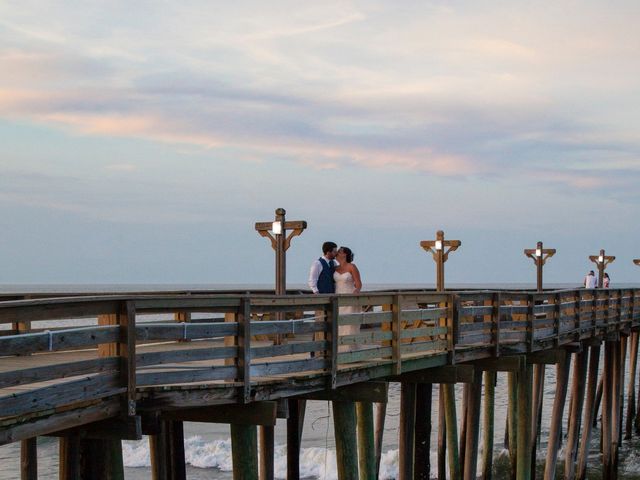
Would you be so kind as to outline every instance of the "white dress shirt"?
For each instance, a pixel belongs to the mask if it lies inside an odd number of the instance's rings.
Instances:
[[[315,294],[319,293],[317,285],[320,274],[323,268],[323,266],[319,259],[316,259],[312,264],[310,270],[308,281],[308,285],[311,290]],[[323,257],[326,262],[330,265],[331,260],[325,255]],[[334,267],[340,266],[337,260],[333,259]]]

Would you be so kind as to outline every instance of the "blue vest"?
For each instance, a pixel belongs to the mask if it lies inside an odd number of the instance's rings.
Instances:
[[[329,294],[335,292],[335,284],[333,276],[335,271],[335,265],[333,261],[327,262],[322,256],[319,260],[322,266],[322,270],[318,278],[317,286],[319,293]]]

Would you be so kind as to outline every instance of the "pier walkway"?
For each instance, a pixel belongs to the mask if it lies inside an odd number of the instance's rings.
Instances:
[[[35,437],[46,435],[60,436],[60,478],[123,478],[119,440],[151,435],[154,478],[185,479],[182,421],[228,422],[232,427],[235,479],[259,478],[273,478],[273,426],[278,418],[288,419],[288,479],[298,478],[298,460],[305,399],[333,400],[340,479],[377,478],[387,382],[402,382],[400,449],[400,479],[427,478],[432,385],[440,384],[441,411],[438,476],[450,478],[490,478],[491,457],[485,454],[481,473],[476,464],[480,432],[492,446],[492,402],[496,371],[509,372],[510,397],[509,434],[514,477],[532,479],[544,364],[555,364],[559,375],[544,479],[555,477],[560,435],[557,430],[562,420],[572,355],[574,364],[565,478],[583,478],[593,421],[598,411],[596,388],[601,344],[605,346],[602,386],[603,478],[616,478],[618,447],[623,428],[624,369],[627,357],[632,377],[627,404],[628,436],[635,421],[635,378],[640,322],[640,289],[580,289],[556,291],[464,291],[456,292],[410,291],[372,292],[353,295],[270,295],[262,293],[198,293],[86,295],[0,300],[0,396],[0,445],[22,441],[22,478],[37,478]],[[453,393],[456,382],[464,385],[464,411],[456,412]],[[340,327],[358,325],[358,330],[348,335],[338,334]],[[357,313],[340,313],[341,307],[356,307]],[[256,426],[260,426],[260,455],[257,446]],[[480,415],[483,384],[485,414]]]

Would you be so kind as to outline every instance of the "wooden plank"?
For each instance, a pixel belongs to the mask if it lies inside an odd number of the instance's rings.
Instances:
[[[308,400],[331,401],[362,402],[369,402],[386,403],[388,400],[388,393],[387,395],[388,386],[387,382],[372,381],[370,382],[363,382],[341,387],[333,390],[324,390],[302,395],[299,397]]]
[[[216,380],[235,380],[237,373],[237,368],[234,366],[213,366],[211,367],[199,368],[184,370],[164,370],[151,372],[137,373],[136,378],[136,383],[141,386],[148,386],[189,383],[215,381]]]
[[[155,340],[188,340],[214,338],[218,338],[237,334],[238,325],[237,322],[221,323],[184,323],[178,324],[172,323],[140,324],[136,326],[136,336],[138,341]]]
[[[142,437],[142,424],[140,416],[136,415],[134,416],[123,416],[95,422],[81,426],[49,433],[46,435],[53,437],[61,437],[65,436],[76,435],[83,439],[108,439],[131,440],[140,440]]]
[[[238,372],[237,379],[243,383],[243,392],[240,398],[241,403],[248,403],[250,399],[251,391],[251,301],[249,297],[244,297],[241,302],[237,317],[238,329]]]
[[[403,339],[408,338],[429,337],[439,335],[446,335],[449,331],[448,327],[444,326],[433,326],[429,327],[415,328],[410,328],[402,329],[400,333],[400,338]]]
[[[499,358],[490,358],[474,361],[474,366],[477,370],[486,371],[496,371],[517,372],[521,370],[524,362],[526,361],[524,356],[512,356],[503,356]]]
[[[392,306],[392,333],[393,335],[391,343],[392,353],[392,358],[395,371],[394,372],[397,376],[402,372],[402,356],[400,347],[401,345],[400,339],[401,331],[401,309],[402,299],[399,294],[393,297]]]
[[[102,297],[76,298],[53,298],[34,300],[27,300],[0,302],[0,323],[12,323],[34,321],[92,317],[102,314],[115,313],[119,307],[121,297],[109,298]]]
[[[115,372],[119,366],[119,359],[114,357],[110,357],[56,364],[45,364],[41,366],[28,368],[22,368],[0,373],[0,388],[22,385],[47,381],[57,379],[62,379],[75,376],[96,373]]]
[[[326,331],[326,323],[313,320],[280,320],[278,321],[266,321],[252,322],[252,335],[286,334],[299,335]]]
[[[290,355],[294,355],[302,353],[315,352],[328,349],[329,345],[327,341],[321,340],[323,341],[304,342],[260,347],[251,347],[251,355],[252,359],[256,359],[281,356]]]
[[[133,302],[126,302],[123,311],[121,311],[118,317],[118,322],[120,327],[121,337],[119,345],[119,356],[121,361],[120,372],[120,380],[122,385],[127,388],[126,401],[127,414],[131,416],[135,415],[136,411],[136,314]]]
[[[370,330],[354,335],[343,335],[339,337],[339,345],[352,345],[375,344],[382,341],[390,340],[394,337],[391,331]]]
[[[323,358],[312,358],[310,359],[263,363],[252,363],[250,373],[252,377],[256,377],[276,375],[287,374],[293,374],[303,372],[318,370],[323,370],[329,366],[327,360]]]
[[[340,314],[340,325],[377,325],[383,323],[390,322],[392,319],[392,312],[383,311],[381,312],[361,312],[349,314]]]
[[[179,350],[175,350],[152,352],[140,353],[136,355],[136,364],[138,368],[146,366],[164,364],[169,363],[174,364],[178,363],[220,359],[235,358],[238,350],[236,345],[231,347],[219,347],[191,348]]]
[[[119,327],[115,326],[109,326],[105,327],[84,327],[72,329],[58,330],[40,333],[21,334],[12,336],[0,337],[0,351],[5,355],[24,355],[38,352],[55,351],[72,348],[97,346],[98,344],[105,343],[114,342],[118,340],[120,333]]]
[[[403,354],[415,353],[419,353],[432,354],[436,351],[442,353],[448,351],[448,347],[449,343],[447,340],[434,340],[432,341],[415,343],[407,344],[402,344],[400,349]]]
[[[170,410],[166,410],[161,413],[161,419],[195,422],[252,425],[275,426],[277,415],[277,402],[273,401],[264,401],[260,402],[252,402],[244,404],[237,404],[221,405],[205,407]]]
[[[338,360],[339,364],[345,364],[357,362],[360,362],[374,358],[386,358],[392,354],[392,347],[379,347],[377,348],[370,348],[361,350],[346,352],[340,352],[338,355]]]
[[[104,373],[85,378],[52,385],[32,390],[17,392],[0,397],[0,411],[3,417],[18,416],[42,410],[52,409],[70,405],[80,402],[107,397],[125,392],[126,388],[121,387],[118,373]]]
[[[456,364],[458,365],[451,365],[410,372],[406,372],[398,376],[386,377],[390,382],[405,382],[425,384],[431,384],[436,383],[440,384],[449,383],[470,383],[474,381],[474,375],[475,369],[473,365]]]
[[[108,399],[80,408],[66,410],[39,420],[21,423],[8,427],[0,429],[0,445],[3,445],[37,436],[41,436],[53,432],[72,426],[78,426],[112,417],[117,415],[121,408],[121,403],[119,399]]]

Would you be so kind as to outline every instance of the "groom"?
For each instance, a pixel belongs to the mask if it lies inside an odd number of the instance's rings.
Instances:
[[[333,276],[337,263],[335,259],[337,252],[337,244],[333,242],[327,241],[322,245],[323,256],[313,262],[310,269],[308,285],[314,294],[320,293],[325,294],[335,293],[335,284]]]

